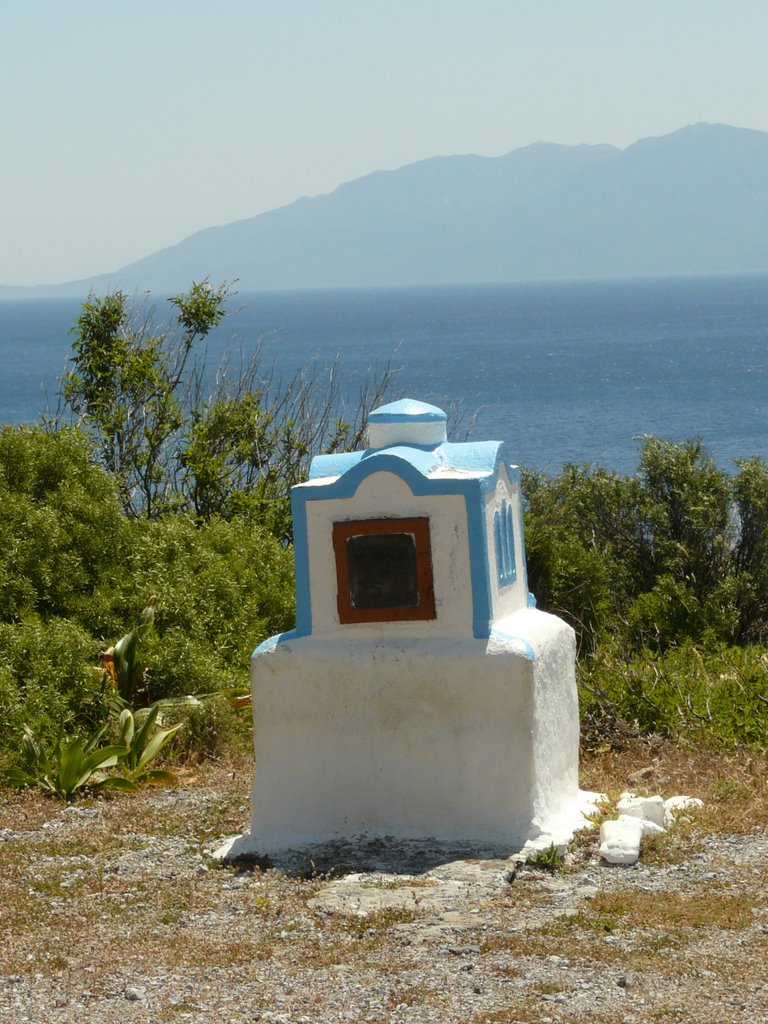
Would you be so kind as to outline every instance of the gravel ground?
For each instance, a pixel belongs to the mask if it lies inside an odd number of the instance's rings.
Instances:
[[[128,1022],[400,1022],[652,1022],[768,1022],[768,833],[713,835],[693,825],[647,861],[626,869],[601,865],[587,837],[564,868],[553,873],[511,860],[460,859],[417,870],[373,857],[365,870],[303,877],[217,866],[209,854],[223,838],[246,824],[242,779],[221,772],[218,777],[187,781],[181,788],[84,803],[67,809],[34,796],[13,797],[0,812],[0,1021],[16,1024],[112,1024]]]

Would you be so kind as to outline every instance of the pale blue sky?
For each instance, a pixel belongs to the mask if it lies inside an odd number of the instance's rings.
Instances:
[[[54,283],[110,271],[205,227],[248,217],[368,173],[441,154],[474,153],[494,156],[536,141],[628,144],[700,121],[721,122],[768,131],[768,0],[343,0],[51,0],[0,0],[0,127],[3,143],[0,173],[0,284]]]

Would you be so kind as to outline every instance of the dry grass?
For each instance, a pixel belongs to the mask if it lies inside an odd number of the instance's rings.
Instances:
[[[339,915],[336,920],[340,926],[351,935],[361,937],[370,933],[379,932],[400,924],[409,924],[417,918],[417,912],[413,909],[402,907],[387,907],[367,913],[364,917],[353,915]]]
[[[563,919],[562,926],[606,933],[629,929],[660,930],[669,935],[679,929],[697,928],[742,929],[752,924],[755,901],[743,896],[711,891],[700,897],[667,892],[661,900],[658,893],[634,889],[598,893],[589,903],[589,911]]]
[[[568,1012],[568,1016],[554,1015],[559,1012],[549,1004],[543,1003],[539,997],[522,999],[514,1004],[495,1011],[482,1012],[462,1020],[458,1024],[540,1024],[544,1016],[551,1021],[567,1020],[571,1024],[616,1024],[617,1018],[616,1014],[590,1013],[583,1015],[578,1012]]]
[[[428,1004],[439,1006],[442,1000],[440,994],[429,986],[421,984],[412,986],[396,987],[390,992],[387,1001],[388,1008],[392,1010],[402,1009],[414,1006],[421,1006]]]
[[[666,797],[681,793],[703,799],[706,808],[697,818],[707,831],[718,833],[747,833],[768,828],[768,754],[725,752],[717,749],[691,748],[669,741],[636,740],[614,747],[606,747],[581,757],[581,788],[605,793],[615,798],[621,791],[629,789],[643,795],[661,794]]]
[[[204,781],[221,795],[206,806],[169,791],[167,803],[159,813],[154,793],[147,791],[133,795],[82,801],[73,810],[33,792],[5,794],[8,798],[0,802],[0,827],[23,835],[22,841],[3,842],[0,866],[0,895],[4,927],[0,933],[0,973],[30,973],[43,963],[49,969],[66,969],[88,958],[95,967],[120,961],[170,966],[189,953],[182,935],[177,943],[173,929],[191,915],[200,916],[219,905],[221,877],[181,876],[175,864],[156,870],[163,857],[163,838],[184,835],[189,850],[200,850],[207,835],[236,830],[243,825],[243,779],[239,765],[207,768]],[[129,871],[122,869],[121,862],[132,855],[139,858]],[[254,953],[248,944],[242,950],[243,962]],[[73,932],[78,935],[77,943],[70,942]],[[236,954],[221,952],[226,959]],[[234,951],[239,940],[232,937]]]

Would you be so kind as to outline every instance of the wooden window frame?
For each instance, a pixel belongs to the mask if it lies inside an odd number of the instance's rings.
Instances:
[[[434,620],[436,616],[432,565],[429,517],[410,517],[406,518],[376,518],[357,520],[337,521],[332,524],[337,578],[337,604],[340,624],[379,622]],[[366,535],[384,535],[389,534],[410,534],[414,537],[416,552],[416,567],[419,602],[417,606],[401,606],[378,608],[355,608],[351,602],[347,541],[350,537]]]

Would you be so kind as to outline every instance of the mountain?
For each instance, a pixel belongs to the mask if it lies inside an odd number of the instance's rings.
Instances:
[[[474,156],[436,157],[389,172],[376,172],[338,187],[331,194],[308,198],[246,220],[204,230],[112,273],[61,288],[73,294],[112,287],[177,291],[206,276],[215,281],[238,279],[239,290],[490,281],[539,278],[768,270],[768,133],[722,125],[696,124],[659,138],[646,138],[622,150],[607,145],[573,146],[539,143],[493,158]]]

